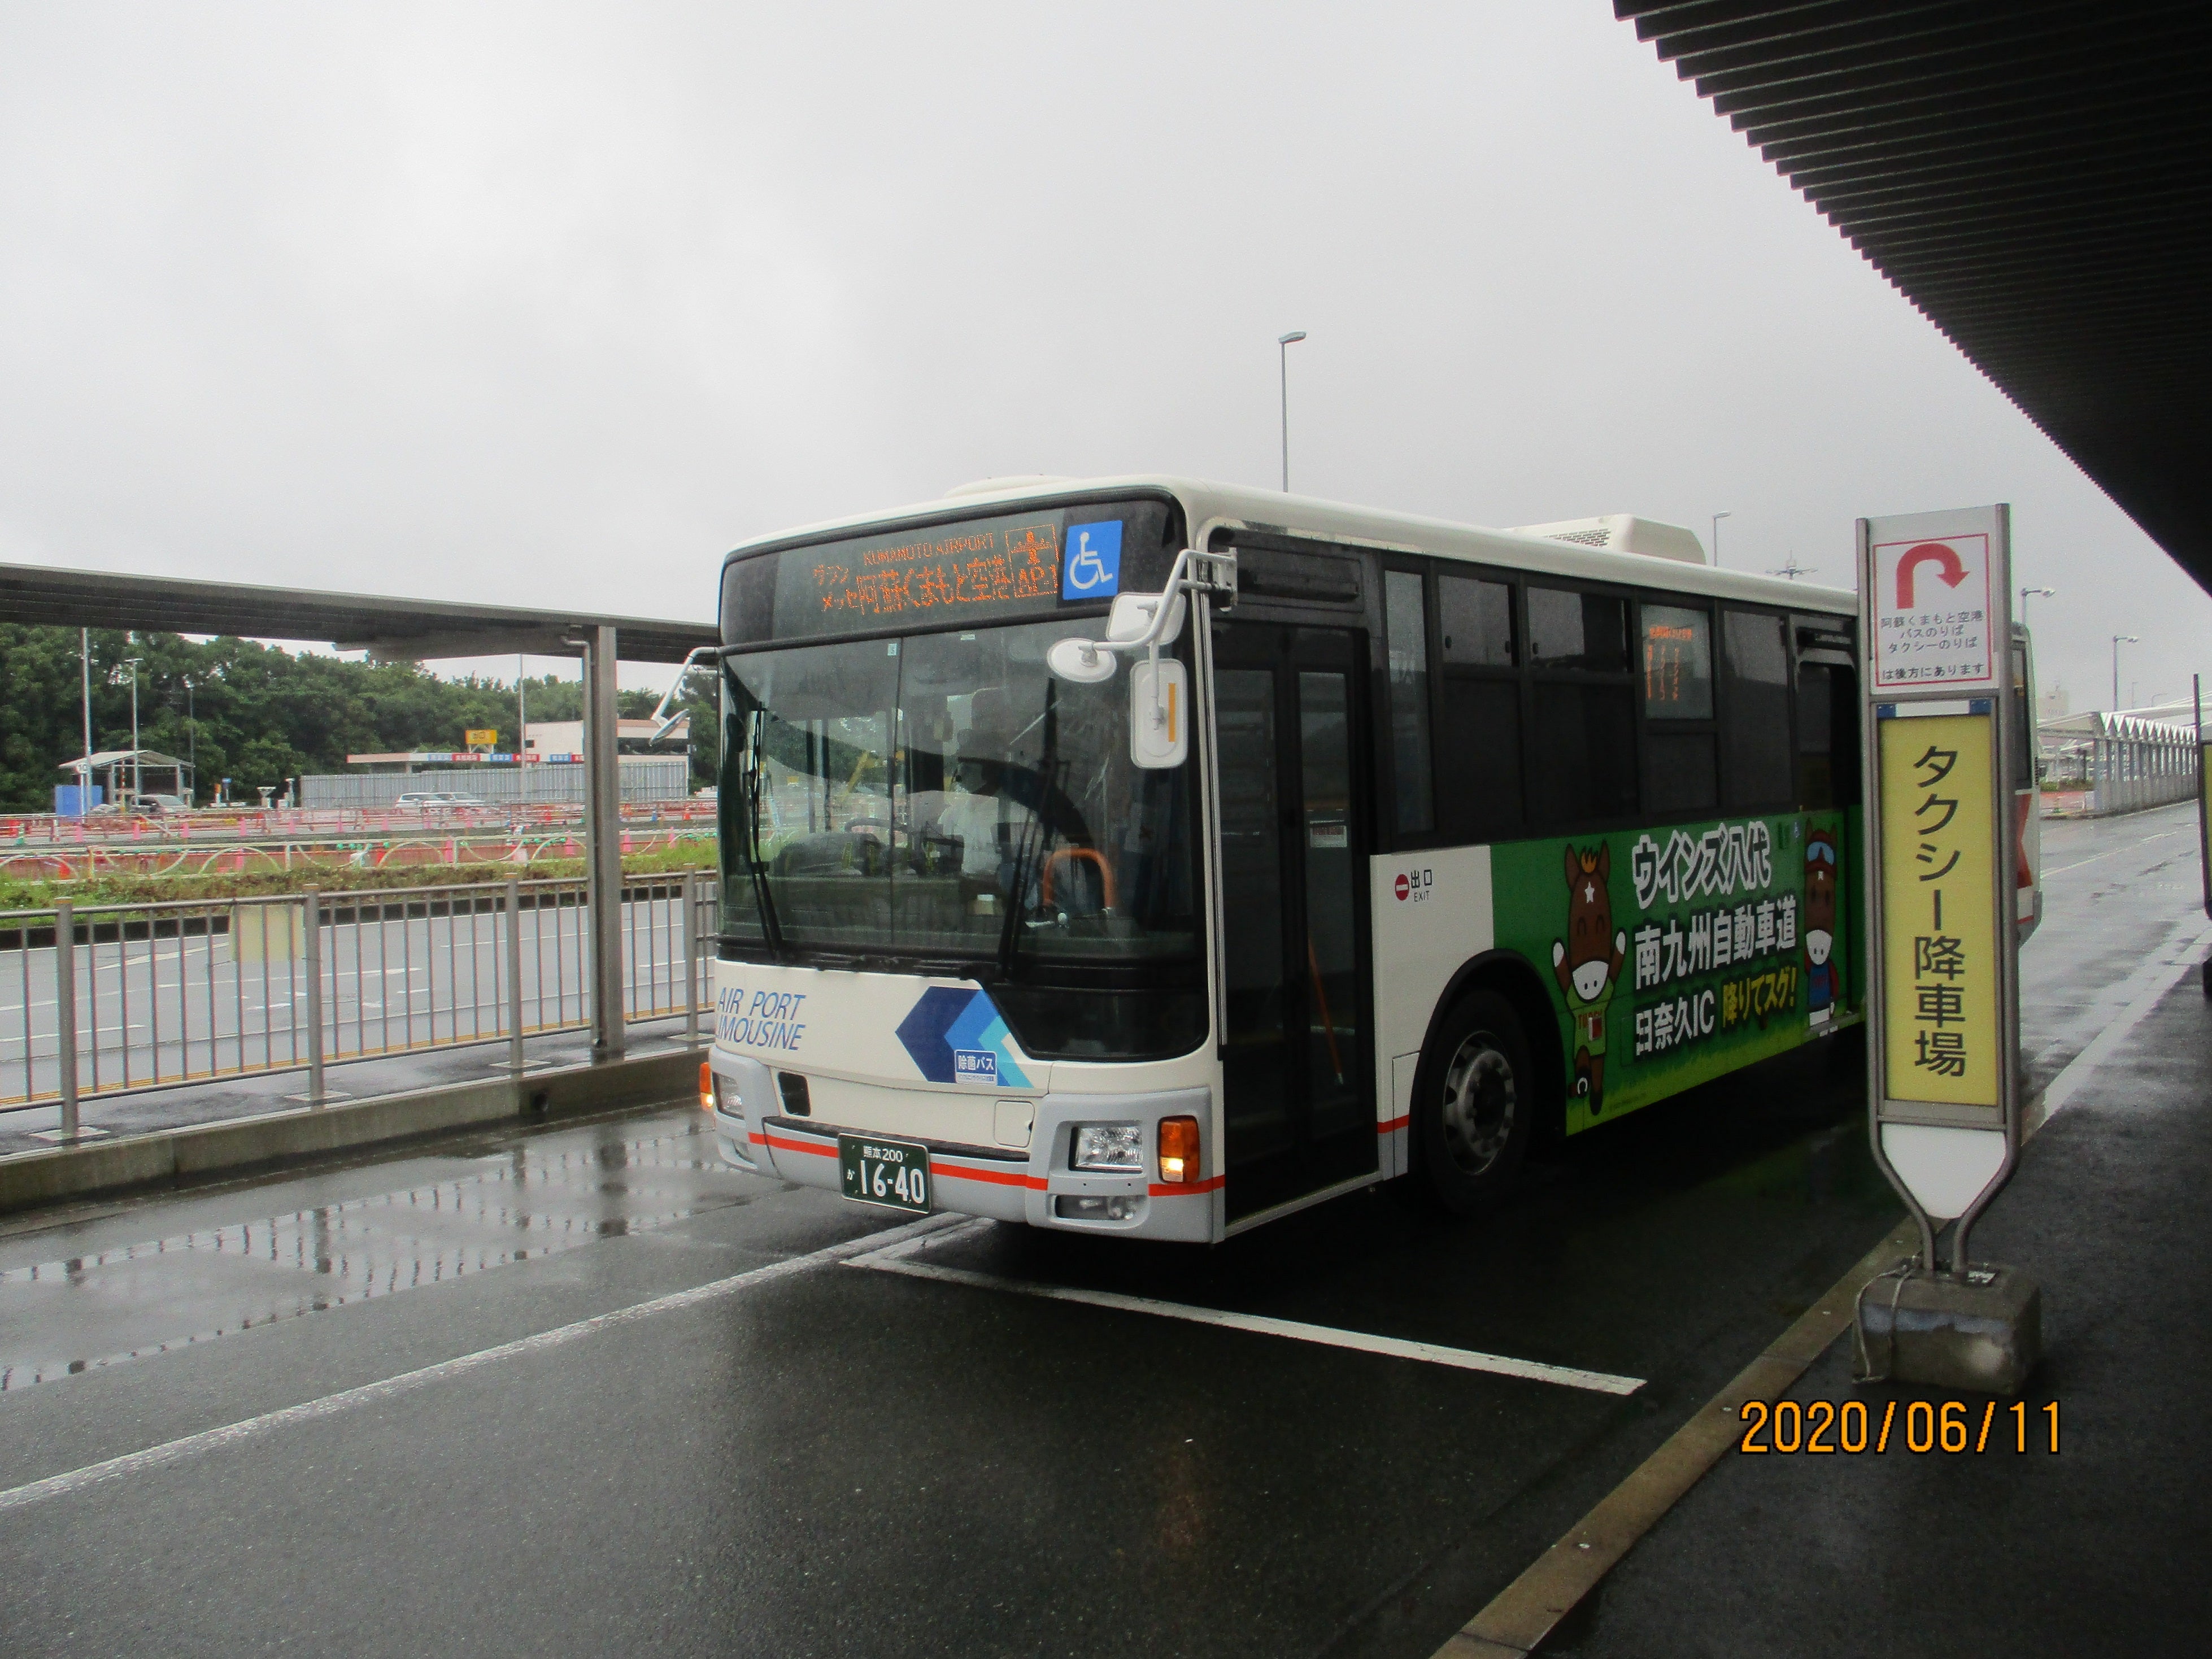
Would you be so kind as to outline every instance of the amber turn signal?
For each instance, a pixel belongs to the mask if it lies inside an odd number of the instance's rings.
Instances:
[[[1181,1183],[1195,1180],[1200,1164],[1199,1123],[1194,1116],[1175,1116],[1159,1120],[1157,1139],[1160,1181],[1164,1183]]]
[[[699,1073],[699,1098],[701,1109],[712,1112],[715,1106],[714,1081],[710,1062],[702,1061]]]

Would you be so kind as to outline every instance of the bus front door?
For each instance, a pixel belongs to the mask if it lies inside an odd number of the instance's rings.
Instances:
[[[1225,1021],[1224,1054],[1227,1216],[1233,1222],[1378,1169],[1376,1129],[1371,1095],[1365,817],[1364,635],[1347,630],[1230,623],[1219,626],[1213,651],[1220,776]]]

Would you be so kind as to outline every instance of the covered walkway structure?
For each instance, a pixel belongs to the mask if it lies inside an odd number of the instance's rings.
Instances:
[[[677,664],[720,641],[715,624],[380,596],[0,564],[0,613],[23,625],[120,629],[313,642],[343,650],[362,649],[385,661],[519,653],[581,658],[585,686],[586,850],[591,921],[588,951],[593,1057],[618,1058],[624,1046],[620,893],[622,885],[616,672],[618,660]]]
[[[2202,389],[2212,370],[2212,106],[2203,96],[2203,67],[2212,60],[2212,9],[2193,0],[2028,0],[2002,7],[1978,0],[1615,0],[1615,9],[1863,254],[2202,586],[2212,590],[2212,524],[2197,499],[2212,417]]]

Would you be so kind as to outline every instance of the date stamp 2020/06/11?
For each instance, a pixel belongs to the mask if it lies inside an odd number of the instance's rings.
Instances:
[[[1994,1400],[1972,1404],[1965,1401],[1885,1402],[1877,1422],[1866,1401],[1744,1401],[1738,1413],[1747,1425],[1736,1448],[1740,1454],[1856,1455],[1888,1453],[1894,1444],[1915,1455],[2045,1451],[2052,1455],[2060,1452],[2060,1407],[2056,1399],[2033,1409],[2024,1401],[2002,1407]]]

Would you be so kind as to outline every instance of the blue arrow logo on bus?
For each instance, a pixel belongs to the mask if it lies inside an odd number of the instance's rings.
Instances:
[[[923,1077],[932,1082],[1016,1088],[1029,1088],[1029,1080],[1014,1060],[1009,1030],[987,992],[946,987],[927,988],[895,1032]]]

